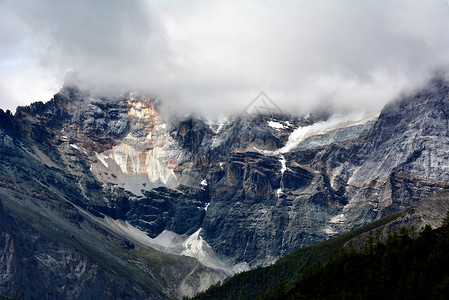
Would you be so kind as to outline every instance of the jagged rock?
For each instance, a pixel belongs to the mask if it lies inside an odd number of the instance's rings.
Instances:
[[[112,273],[103,271],[101,267],[70,247],[48,239],[16,216],[4,211],[2,202],[0,200],[0,294],[25,299],[116,299],[147,299],[147,295],[141,289],[125,279]]]
[[[449,87],[445,80],[436,77],[425,89],[401,98],[385,107],[378,117],[355,120],[337,119],[326,113],[304,116],[238,116],[216,124],[191,116],[184,118],[163,114],[162,103],[148,96],[131,93],[105,98],[94,97],[72,85],[64,87],[51,101],[18,108],[15,116],[0,110],[0,186],[4,195],[13,195],[7,207],[33,226],[35,221],[20,204],[23,199],[30,202],[29,209],[38,214],[38,219],[58,214],[58,223],[53,226],[69,226],[78,233],[87,233],[94,227],[102,245],[114,241],[115,248],[129,256],[139,250],[139,242],[179,258],[181,253],[187,253],[199,260],[172,262],[172,268],[159,269],[144,262],[146,258],[141,256],[124,262],[122,257],[118,260],[128,271],[116,276],[127,278],[136,270],[140,277],[132,281],[133,285],[149,279],[153,287],[162,292],[156,295],[179,296],[181,290],[192,294],[201,285],[193,286],[203,277],[212,283],[230,275],[233,264],[246,263],[252,266],[266,264],[295,249],[353,229],[389,214],[411,206],[417,201],[449,187],[447,170],[448,104]],[[181,239],[195,238],[195,253],[181,248],[187,245],[173,240],[163,246],[155,243],[167,235]],[[191,277],[180,282],[180,273]],[[57,239],[64,246],[71,239]],[[108,231],[108,224],[115,228],[114,234]],[[124,236],[118,240],[117,231]]]

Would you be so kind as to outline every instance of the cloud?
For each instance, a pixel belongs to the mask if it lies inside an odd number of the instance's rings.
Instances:
[[[264,91],[285,111],[307,111],[319,105],[344,109],[368,108],[378,109],[405,89],[418,85],[428,78],[434,68],[448,65],[449,43],[449,5],[444,1],[374,1],[226,1],[34,1],[5,1],[0,4],[0,44],[5,45],[0,52],[0,107],[12,109],[19,103],[48,99],[61,87],[65,72],[76,69],[85,83],[98,91],[137,89],[148,91],[182,112],[200,112],[208,114],[241,112],[260,91]]]
[[[149,7],[143,2],[101,1],[38,1],[9,1],[0,3],[1,14],[6,17],[1,19],[0,43],[7,46],[1,54],[0,63],[3,70],[0,74],[3,84],[9,87],[7,101],[20,102],[33,100],[48,100],[62,85],[65,74],[71,70],[77,70],[85,83],[99,90],[108,90],[113,87],[119,89],[134,89],[142,87],[151,89],[151,83],[157,81],[153,77],[167,67],[163,65],[169,51],[164,46],[163,31],[159,29],[157,18],[151,14]],[[46,93],[46,99],[37,98]],[[5,97],[1,94],[3,102]]]

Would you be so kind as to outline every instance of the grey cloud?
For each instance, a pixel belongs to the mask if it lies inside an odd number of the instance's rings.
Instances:
[[[182,112],[199,112],[210,114],[240,112],[263,89],[282,109],[304,111],[322,105],[351,109],[364,108],[377,109],[396,96],[404,89],[418,85],[428,78],[434,69],[448,64],[449,44],[449,7],[446,1],[344,1],[324,1],[151,1],[38,1],[8,1],[0,3],[0,41],[4,50],[0,50],[0,79],[6,87],[0,94],[1,106],[12,109],[11,104],[37,99],[31,94],[42,95],[59,87],[67,70],[76,69],[84,82],[97,91],[136,89],[148,91]]]

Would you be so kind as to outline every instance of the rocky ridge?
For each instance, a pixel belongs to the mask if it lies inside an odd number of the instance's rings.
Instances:
[[[53,211],[59,211],[55,228],[68,224],[81,236],[70,245],[87,256],[96,247],[86,247],[81,234],[87,230],[80,224],[93,222],[101,229],[99,235],[103,244],[104,229],[114,236],[126,237],[125,248],[141,243],[146,251],[155,251],[164,257],[188,257],[193,260],[179,259],[168,274],[181,274],[189,264],[196,264],[196,271],[183,280],[170,282],[157,277],[161,269],[154,269],[129,256],[120,258],[125,269],[136,268],[145,274],[151,274],[153,289],[146,290],[147,296],[190,295],[205,287],[196,287],[198,280],[213,283],[237,271],[269,263],[299,247],[311,244],[353,229],[410,206],[415,202],[447,188],[447,114],[449,89],[447,81],[437,76],[424,88],[387,105],[379,115],[334,116],[319,114],[298,117],[283,115],[235,117],[217,124],[194,117],[181,118],[164,113],[159,101],[132,92],[112,98],[94,98],[74,87],[65,86],[51,101],[18,108],[16,115],[0,111],[0,137],[2,200],[11,212],[43,232],[43,223],[53,219]],[[131,283],[144,285],[144,274]],[[169,236],[173,238],[169,244],[157,244]],[[70,238],[57,236],[60,242],[66,243]],[[130,273],[119,274],[127,279]],[[54,231],[46,234],[54,238]]]

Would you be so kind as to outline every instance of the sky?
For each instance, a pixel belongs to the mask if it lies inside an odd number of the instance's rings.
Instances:
[[[371,0],[359,1],[355,0],[213,1],[123,1],[117,0],[73,1],[41,0],[37,1],[1,0],[0,5],[0,108],[14,110],[19,105],[27,105],[35,101],[47,101],[60,90],[68,73],[75,71],[82,85],[96,94],[116,93],[128,90],[139,90],[150,94],[183,113],[195,112],[210,115],[240,113],[262,90],[284,111],[307,112],[319,106],[337,109],[363,109],[376,110],[405,91],[421,86],[439,68],[446,68],[449,64],[449,3],[444,0],[397,0],[387,1]]]

